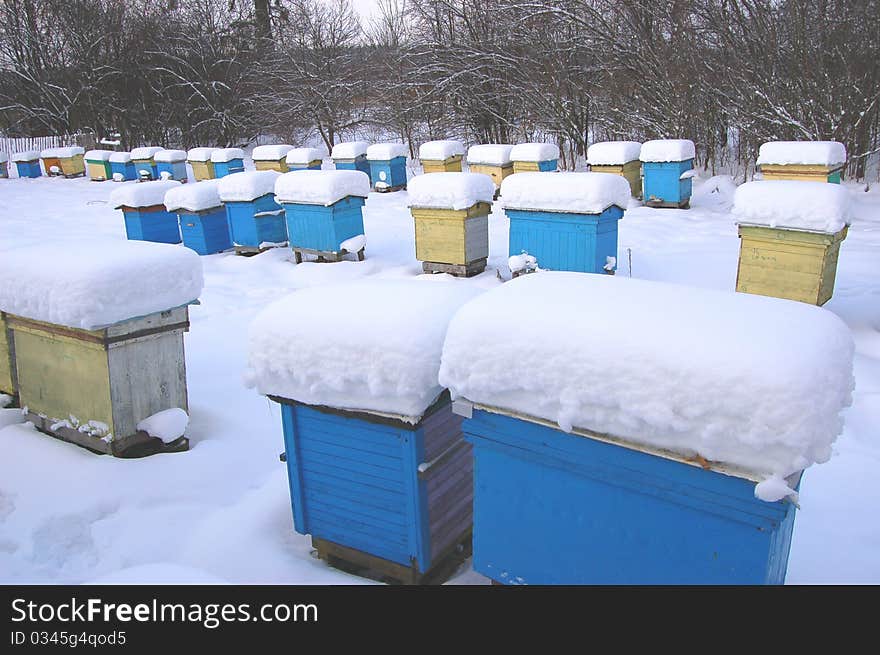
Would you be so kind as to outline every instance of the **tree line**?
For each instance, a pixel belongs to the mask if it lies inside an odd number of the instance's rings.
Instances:
[[[563,167],[573,168],[593,141],[613,139],[690,138],[697,144],[699,164],[749,174],[761,142],[769,140],[833,139],[844,142],[850,155],[850,175],[863,178],[868,157],[880,148],[880,0],[381,0],[373,18],[365,23],[345,0],[0,0],[0,129],[11,137],[93,130],[99,137],[118,133],[126,148],[152,142],[170,146],[241,145],[267,135],[295,144],[317,136],[326,146],[358,136],[403,140],[414,155],[421,141],[450,137],[472,142],[554,141],[560,146]]]

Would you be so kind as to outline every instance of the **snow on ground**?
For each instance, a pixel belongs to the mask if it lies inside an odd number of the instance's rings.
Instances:
[[[279,407],[243,386],[248,325],[260,310],[289,291],[366,277],[409,278],[421,273],[414,255],[413,230],[407,193],[369,194],[364,215],[367,238],[366,261],[293,265],[286,249],[274,249],[249,259],[225,253],[201,258],[206,278],[200,305],[191,307],[191,328],[186,339],[191,451],[136,460],[119,460],[92,454],[39,433],[21,423],[0,430],[0,583],[186,582],[357,584],[370,582],[332,569],[310,555],[310,539],[293,531],[286,471],[278,456],[283,448]],[[880,524],[873,520],[880,497],[876,480],[880,454],[876,425],[880,425],[880,193],[880,188],[865,194],[852,185],[852,226],[842,247],[834,298],[825,306],[845,320],[856,341],[854,401],[830,462],[809,468],[802,482],[788,573],[789,583],[880,583]],[[734,190],[732,180],[720,175],[707,181],[696,180],[691,210],[650,209],[633,200],[619,226],[618,275],[729,290],[734,289],[739,241],[730,209]],[[122,215],[107,203],[118,183],[43,178],[0,180],[0,252],[53,239],[87,251],[92,238],[125,239]],[[500,284],[494,269],[507,270],[507,220],[498,200],[490,216],[490,267],[480,276],[459,283],[489,288]],[[487,583],[466,564],[452,580],[457,583]]]

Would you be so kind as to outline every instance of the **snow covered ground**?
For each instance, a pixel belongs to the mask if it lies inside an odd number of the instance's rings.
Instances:
[[[293,532],[285,468],[277,456],[283,448],[278,406],[243,386],[247,325],[262,307],[291,290],[371,276],[406,278],[422,272],[415,256],[407,193],[370,194],[365,209],[366,261],[293,265],[286,249],[276,249],[249,259],[225,253],[202,258],[206,282],[200,305],[191,308],[192,327],[186,338],[191,451],[136,460],[120,460],[94,455],[41,434],[21,424],[1,427],[15,418],[13,409],[0,412],[0,583],[148,582],[342,584],[370,582],[332,569],[311,555],[309,539]],[[789,583],[880,583],[880,523],[876,519],[880,490],[877,480],[880,449],[880,188],[866,193],[853,184],[854,220],[842,247],[834,298],[825,306],[849,324],[856,342],[854,405],[846,412],[846,426],[830,462],[810,468],[803,479],[788,572]],[[648,209],[633,201],[621,222],[617,274],[726,290],[734,289],[739,243],[731,211],[734,187],[728,177],[696,181],[691,210]],[[122,217],[107,201],[117,183],[42,178],[0,180],[0,258],[4,251],[49,240],[62,241],[88,256],[90,238],[125,238]],[[490,220],[490,267],[483,275],[457,283],[489,287],[500,284],[494,269],[507,266],[507,220],[498,201]],[[456,583],[487,583],[466,564],[452,580]]]

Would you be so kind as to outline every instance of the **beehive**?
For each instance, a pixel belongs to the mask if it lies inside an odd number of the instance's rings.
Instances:
[[[40,153],[37,151],[25,151],[12,154],[12,160],[16,167],[17,173],[19,178],[39,178],[42,174],[40,164]]]
[[[286,155],[294,147],[286,144],[277,144],[275,145],[263,145],[255,147],[252,152],[252,157],[256,170],[260,171],[267,170],[273,170],[283,173],[289,171],[286,160]]]
[[[187,155],[186,151],[180,150],[167,149],[156,153],[154,157],[156,165],[157,179],[169,179],[183,182],[187,181],[188,177],[186,163]]]
[[[110,205],[123,212],[127,239],[175,244],[181,242],[181,238],[177,215],[167,210],[164,204],[165,194],[171,189],[180,185],[175,181],[158,180],[135,185],[125,185],[115,190],[110,198]]]
[[[113,152],[106,150],[90,150],[84,154],[85,161],[89,178],[93,181],[106,181],[112,178],[112,172],[110,162],[110,158]]]
[[[515,145],[511,150],[510,157],[513,163],[513,173],[528,172],[552,172],[558,169],[559,148],[555,145],[547,143],[527,143]]]
[[[322,155],[321,151],[315,148],[303,147],[305,148],[292,148],[286,155],[285,160],[288,171],[301,170],[320,170],[322,163]]]
[[[630,141],[610,141],[594,143],[587,150],[587,160],[591,172],[614,174],[624,177],[630,185],[632,197],[642,198],[641,162],[639,158],[642,143]]]
[[[383,143],[369,146],[366,156],[370,166],[370,177],[373,189],[380,192],[396,191],[406,188],[407,183],[406,164],[407,151],[405,145],[398,143]]]
[[[655,140],[643,143],[640,153],[643,175],[643,198],[647,206],[651,207],[688,208],[692,191],[692,174],[695,149],[693,142],[689,140]]]
[[[238,148],[226,148],[222,149],[214,149],[210,156],[213,167],[213,173],[216,178],[221,178],[230,174],[240,172],[244,170],[244,152]]]
[[[177,213],[183,244],[201,255],[210,255],[232,248],[232,243],[227,214],[218,193],[218,180],[209,180],[191,184],[181,185],[171,189],[166,193],[164,203],[168,211]]]
[[[834,141],[792,141],[790,142],[769,142],[761,145],[757,162],[757,167],[765,180],[786,180],[815,181],[839,184],[847,159],[846,149],[842,143]]]
[[[501,144],[484,144],[471,146],[468,150],[467,157],[468,168],[470,172],[490,175],[498,189],[505,178],[513,173],[513,163],[510,157],[510,152],[514,146]]]
[[[134,180],[138,179],[134,164],[131,160],[131,155],[127,152],[113,152],[110,156],[109,161],[111,172],[111,179],[120,182]]]
[[[215,175],[214,170],[214,166],[211,160],[211,155],[217,148],[203,147],[191,148],[187,153],[187,162],[191,167],[195,181],[201,181],[214,179]]]
[[[424,143],[419,147],[419,157],[424,173],[449,172],[462,172],[462,161],[465,151],[463,143],[453,140],[438,140]]]
[[[158,146],[144,146],[130,150],[131,161],[134,166],[137,178],[140,180],[159,180],[158,169],[155,159],[156,154],[164,149]]]
[[[349,142],[339,143],[334,146],[331,152],[331,158],[333,161],[335,169],[340,170],[358,170],[370,176],[370,165],[366,158],[366,151],[370,144],[362,141]]]
[[[265,248],[287,244],[287,235],[283,208],[275,202],[274,185],[279,173],[273,170],[248,171],[226,176],[218,184],[218,193],[226,211],[233,245],[239,254],[254,254]]]

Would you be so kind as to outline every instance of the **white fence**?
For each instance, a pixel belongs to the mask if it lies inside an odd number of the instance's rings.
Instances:
[[[11,138],[0,136],[0,151],[11,156],[13,153],[31,150],[40,151],[47,148],[63,147],[74,145],[79,145],[87,149],[94,148],[95,140],[93,134],[75,134],[73,135],[30,137]]]

